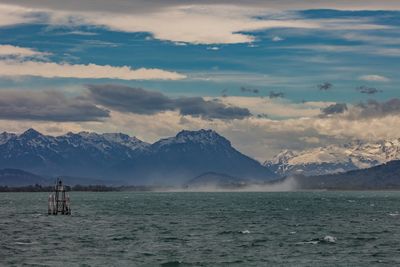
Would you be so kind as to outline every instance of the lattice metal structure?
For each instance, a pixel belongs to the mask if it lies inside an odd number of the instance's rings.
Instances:
[[[57,179],[57,180],[56,184],[54,188],[54,192],[49,195],[48,202],[48,214],[51,215],[59,215],[57,214],[66,215],[71,215],[70,200],[69,196],[66,192],[65,187],[62,182],[61,179]]]

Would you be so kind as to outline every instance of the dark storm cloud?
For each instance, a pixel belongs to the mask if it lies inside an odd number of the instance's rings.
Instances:
[[[268,119],[269,118],[268,114],[262,113],[261,114],[257,114],[257,116],[256,117],[260,119]]]
[[[320,84],[317,86],[319,90],[326,91],[326,90],[330,90],[333,86],[334,85],[328,82],[323,82],[325,83]]]
[[[128,112],[140,114],[153,114],[164,111],[177,109],[176,108],[174,101],[161,93],[158,92],[145,90],[141,88],[134,88],[125,86],[113,85],[88,85],[89,93],[89,97],[97,103],[121,112]]]
[[[381,118],[390,115],[400,115],[400,98],[394,98],[387,101],[380,102],[375,100],[369,100],[366,102],[362,102],[355,105],[349,107],[343,103],[337,103],[329,106],[321,110],[321,117],[329,115],[336,115],[344,113],[345,111],[349,111],[341,118],[351,120],[356,120],[374,118]]]
[[[258,94],[259,93],[259,89],[251,88],[243,87],[243,85],[240,89],[242,93],[243,92]]]
[[[387,101],[381,102],[375,101],[377,100],[368,100],[368,101],[364,103],[360,103],[355,106],[359,109],[360,109],[360,114],[359,112],[358,117],[363,118],[379,117],[383,117],[389,115],[393,115],[400,114],[400,99],[398,98],[394,98]]]
[[[116,85],[88,85],[89,93],[88,97],[99,104],[122,112],[127,112],[139,114],[153,114],[170,110],[175,110],[179,111],[181,115],[189,115],[206,119],[242,119],[251,116],[249,109],[225,105],[219,101],[211,100],[206,100],[201,97],[190,97],[170,98],[161,93],[142,89]]]
[[[338,114],[343,113],[349,109],[345,103],[335,103],[337,104],[333,104],[325,108],[321,109],[322,114],[325,115]]]
[[[109,117],[109,111],[98,107],[87,100],[81,97],[68,98],[63,93],[55,91],[38,91],[8,90],[2,90],[0,93],[0,119],[13,120],[29,120],[52,121],[62,122],[73,121],[97,121],[103,118]]]
[[[182,115],[189,115],[197,117],[202,117],[207,119],[211,119],[215,118],[220,119],[242,119],[251,115],[248,109],[226,105],[217,101],[207,101],[200,97],[191,97],[189,98],[180,98],[176,100],[177,107]]]
[[[282,92],[278,92],[272,91],[269,93],[269,97],[270,99],[277,98],[282,98],[286,95]]]
[[[384,92],[381,90],[373,87],[361,86],[355,89],[360,92],[360,93],[373,95],[374,94]]]

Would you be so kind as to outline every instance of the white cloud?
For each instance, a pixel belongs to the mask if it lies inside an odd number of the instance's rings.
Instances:
[[[284,40],[284,39],[278,36],[274,36],[272,39],[273,42],[279,42]]]
[[[33,10],[29,8],[23,8],[18,6],[10,5],[4,5],[0,4],[0,27],[16,25],[16,24],[31,23],[35,21],[36,19],[32,16],[29,15],[33,13]]]
[[[184,42],[201,44],[232,43],[246,43],[254,41],[254,37],[248,34],[241,33],[247,31],[254,31],[271,28],[287,27],[292,28],[317,28],[318,25],[310,21],[292,19],[278,20],[257,19],[255,17],[266,13],[265,9],[262,13],[259,9],[230,6],[229,5],[221,6],[215,5],[213,6],[181,6],[162,10],[157,13],[128,15],[122,14],[118,16],[109,16],[105,14],[96,14],[88,13],[82,14],[82,22],[88,24],[101,25],[116,30],[130,32],[144,31],[152,33],[156,39],[167,40],[175,42]],[[62,24],[66,21],[54,21]]]
[[[207,47],[207,50],[212,50],[216,51],[220,49],[219,47],[213,46],[211,47]]]
[[[42,58],[50,54],[49,53],[41,52],[40,52],[33,49],[10,45],[1,45],[0,43],[0,57],[16,57],[20,58],[29,57],[35,57]]]
[[[390,79],[384,76],[378,75],[364,75],[359,77],[359,80],[367,81],[382,82],[386,82],[390,81]]]
[[[198,5],[184,6],[180,5],[154,11],[150,13],[133,13],[128,12],[115,14],[111,11],[107,10],[99,11],[71,11],[59,9],[50,9],[42,7],[36,7],[35,9],[21,8],[17,9],[23,22],[32,22],[42,20],[42,22],[57,25],[94,25],[107,27],[113,30],[129,32],[148,32],[153,34],[154,38],[162,40],[200,44],[247,43],[254,41],[254,36],[242,32],[254,31],[272,28],[279,28],[283,27],[294,28],[318,28],[320,24],[295,18],[272,19],[264,19],[255,17],[268,14],[268,9],[251,8],[247,7],[230,5]],[[5,11],[0,14],[13,14],[7,8],[12,10],[18,7],[11,5],[1,5]],[[19,23],[19,20],[9,19],[9,25]],[[36,14],[41,14],[40,19]]]
[[[4,60],[0,60],[0,76],[8,76],[12,77],[25,76],[36,76],[48,78],[90,78],[94,79],[101,78],[105,78],[127,80],[148,80],[152,79],[175,80],[186,78],[185,76],[176,72],[172,72],[159,69],[148,69],[144,68],[134,69],[128,66],[117,67],[115,66],[106,65],[86,64],[88,65],[80,64],[59,63],[49,62],[27,61]]]
[[[285,3],[258,2],[245,5],[241,2],[223,3],[206,2],[183,5],[179,2],[170,2],[149,4],[140,2],[127,3],[126,1],[113,3],[103,2],[99,3],[95,6],[89,1],[72,2],[67,3],[54,1],[45,3],[34,2],[28,3],[24,0],[21,7],[13,5],[0,5],[0,14],[5,18],[0,18],[0,26],[31,22],[41,22],[58,25],[92,25],[103,26],[116,31],[133,32],[149,32],[157,39],[180,43],[211,44],[249,43],[255,40],[253,35],[245,33],[273,28],[300,28],[307,29],[348,30],[385,29],[391,27],[383,25],[377,25],[364,19],[302,19],[286,12],[293,6],[300,8],[311,8],[308,4],[304,2],[285,1]],[[325,4],[325,6],[349,7],[356,8],[343,2],[339,4]],[[135,6],[139,6],[145,11],[139,12]],[[385,7],[384,3],[374,6]],[[16,1],[6,1],[2,2],[16,3]],[[274,13],[273,19],[267,17]]]
[[[168,8],[178,7],[182,5],[182,0],[152,0],[154,1],[140,0],[131,1],[123,0],[115,0],[111,2],[108,0],[71,0],[67,1],[61,0],[52,0],[48,1],[40,0],[1,0],[0,2],[32,8],[46,8],[54,10],[73,11],[93,11],[102,12],[107,11],[115,13],[128,13],[135,14],[140,13],[144,14],[153,13]],[[249,0],[245,1],[241,0],[204,0],[200,1],[196,0],[186,0],[187,5],[216,5],[229,4],[244,8],[249,7],[268,9],[279,11],[311,9],[329,9],[352,10],[400,10],[400,4],[398,0],[365,0],[361,1],[355,0],[336,0],[332,1],[328,0],[313,1],[307,0],[271,0],[267,1],[263,0]]]

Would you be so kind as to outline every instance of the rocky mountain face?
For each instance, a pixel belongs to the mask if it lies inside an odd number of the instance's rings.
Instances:
[[[363,169],[379,165],[394,160],[400,159],[400,137],[399,139],[375,142],[367,142],[357,141],[343,145],[334,145],[302,151],[283,151],[277,155],[271,160],[263,164],[279,175],[284,176],[300,174],[306,175],[320,175],[344,172],[352,170]]]
[[[252,180],[269,180],[277,176],[257,162],[234,149],[229,141],[212,130],[188,131],[182,131],[174,137],[163,139],[153,144],[146,143],[134,137],[118,133],[99,134],[86,132],[70,133],[55,137],[42,134],[32,129],[30,129],[20,135],[5,133],[0,134],[0,168],[15,168],[43,175],[60,176],[91,177],[107,180],[115,179],[124,181],[128,184],[156,184],[169,185],[182,184],[196,176],[206,172],[218,172],[240,176]]]

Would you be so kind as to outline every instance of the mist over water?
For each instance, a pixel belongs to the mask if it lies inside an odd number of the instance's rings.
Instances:
[[[298,184],[294,178],[288,178],[281,181],[275,183],[265,184],[249,184],[238,187],[233,187],[229,188],[216,185],[203,185],[186,188],[174,188],[167,190],[158,190],[156,191],[177,192],[290,192],[299,190]]]
[[[182,192],[146,193],[128,192],[90,193],[71,192],[72,216],[47,216],[47,193],[0,193],[0,266],[36,265],[41,266],[367,266],[395,266],[400,264],[398,241],[400,237],[400,192],[226,192],[210,193]]]

